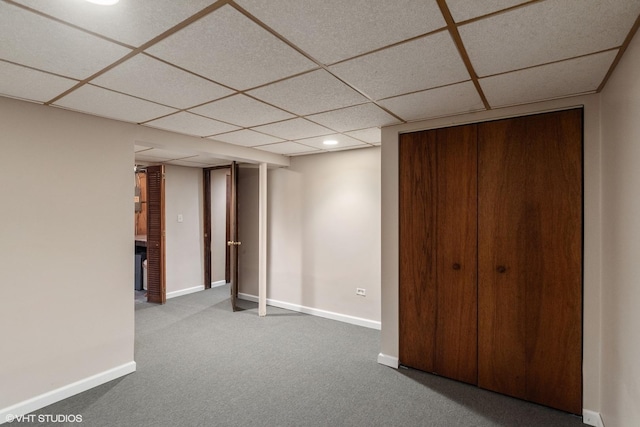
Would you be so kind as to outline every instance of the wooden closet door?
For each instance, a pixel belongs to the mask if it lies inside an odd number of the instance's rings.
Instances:
[[[435,353],[436,301],[436,221],[435,208],[437,191],[436,172],[436,131],[427,131],[400,135],[399,142],[399,221],[400,268],[399,279],[399,351],[400,363],[411,367],[430,372],[434,371]]]
[[[401,135],[400,141],[400,360],[402,364],[472,384],[477,384],[477,145],[476,125],[465,126]]]
[[[480,124],[478,128],[479,158],[479,311],[478,386],[574,413],[580,413],[582,405],[582,271],[582,110],[571,110]]]
[[[147,167],[147,201],[148,207],[147,213],[148,217],[147,226],[147,297],[148,302],[163,304],[166,302],[165,243],[165,174],[163,165]]]
[[[436,347],[435,372],[440,375],[473,384],[477,384],[477,125],[469,125],[437,130],[437,205],[436,209],[437,283]]]

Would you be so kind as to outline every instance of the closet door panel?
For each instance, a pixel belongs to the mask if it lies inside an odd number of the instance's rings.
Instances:
[[[400,363],[422,370],[434,372],[434,359],[436,316],[436,244],[435,235],[436,229],[435,202],[437,189],[436,184],[436,131],[400,135],[399,148],[400,175],[399,180],[399,243],[400,247],[399,308],[399,351]]]
[[[436,374],[473,384],[477,384],[477,139],[476,124],[437,130],[437,178],[438,182],[437,211],[437,291]]]
[[[479,191],[478,213],[479,230],[478,237],[478,386],[525,399],[525,368],[526,364],[525,343],[525,327],[526,297],[523,286],[518,285],[527,279],[524,272],[516,267],[520,256],[525,255],[523,242],[517,238],[519,224],[526,228],[526,224],[520,224],[525,195],[524,188],[527,175],[525,171],[527,152],[510,141],[518,131],[510,121],[497,121],[478,125],[478,187]]]
[[[582,399],[581,369],[582,287],[581,265],[582,255],[582,110],[571,110],[479,124],[479,386],[575,413],[581,413]]]

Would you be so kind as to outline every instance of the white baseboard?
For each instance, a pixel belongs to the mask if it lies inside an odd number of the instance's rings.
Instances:
[[[380,364],[391,367],[395,369],[398,369],[399,365],[399,359],[396,357],[391,356],[381,353],[380,352],[377,358],[377,362]]]
[[[204,290],[204,285],[200,285],[194,287],[183,289],[177,291],[169,292],[166,294],[166,298],[168,299],[177,297],[197,292]]]
[[[601,416],[599,412],[583,409],[583,423],[591,426],[598,427],[604,427],[604,423]]]
[[[381,322],[328,311],[304,306],[275,300],[271,299],[267,299],[267,305],[286,309],[292,311],[303,313],[356,325],[379,330],[381,329]],[[258,303],[258,297],[250,294],[239,293],[237,298]]]
[[[26,415],[32,412],[80,393],[136,371],[136,362],[133,361],[111,369],[64,386],[24,401],[6,408],[0,409],[0,424],[6,423],[9,415],[17,416]]]
[[[211,288],[213,288],[223,286],[227,284],[228,283],[224,280],[220,280],[211,283]]]

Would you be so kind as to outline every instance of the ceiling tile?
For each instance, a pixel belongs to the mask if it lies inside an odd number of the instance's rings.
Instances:
[[[481,1],[475,0],[445,0],[453,17],[456,22],[461,22],[488,14],[521,4],[526,3],[531,0],[485,0]]]
[[[471,79],[448,32],[443,31],[436,34],[406,43],[332,66],[330,70],[350,84],[374,99],[379,99],[458,82]]]
[[[190,110],[196,113],[212,118],[228,122],[243,127],[249,127],[277,121],[289,119],[294,117],[293,115],[241,94],[226,98]]]
[[[89,85],[85,85],[67,95],[54,103],[55,105],[79,111],[124,121],[138,123],[146,121],[156,117],[172,113],[177,110],[104,89]]]
[[[640,13],[640,2],[636,0],[548,0],[484,19],[459,27],[461,36],[475,70],[479,76],[486,76],[569,58],[620,46]]]
[[[480,83],[491,106],[496,107],[525,103],[595,91],[603,80],[618,51],[614,50],[597,54],[499,75],[481,79]]]
[[[315,152],[320,151],[314,148],[302,145],[291,141],[284,142],[256,147],[254,148],[278,154],[288,155]]]
[[[145,123],[145,125],[153,127],[201,137],[237,130],[238,127],[211,119],[185,112],[180,112],[175,114]]]
[[[272,104],[299,115],[305,115],[339,108],[366,102],[369,100],[324,70],[318,70],[272,84],[249,92],[249,94]]]
[[[332,134],[327,136],[296,140],[295,142],[308,146],[323,150],[332,151],[347,148],[353,148],[361,146],[370,146],[367,144],[348,136],[340,134]],[[339,143],[336,145],[325,145],[323,142],[327,140],[334,140]]]
[[[259,145],[270,144],[283,141],[281,138],[277,138],[247,129],[236,131],[219,135],[209,138],[215,140],[225,142],[237,145],[253,147]]]
[[[173,0],[146,0],[122,1],[115,5],[108,7],[92,4],[82,0],[49,1],[35,0],[16,0],[17,3],[23,4],[57,18],[118,41],[137,47],[150,40],[211,4],[211,0],[192,0],[180,2]]]
[[[321,1],[275,0],[268,1],[256,0],[237,0],[238,4],[316,59],[326,64],[332,63],[435,30],[446,25],[435,0],[405,0],[383,1],[357,0],[327,0]]]
[[[410,121],[429,118],[470,112],[484,109],[484,105],[473,83],[469,81],[462,83],[443,87],[397,97],[386,99],[379,103],[404,119]]]
[[[77,84],[77,81],[64,78],[42,72],[0,61],[0,95],[19,98],[34,101],[45,102],[50,100]]]
[[[309,116],[308,119],[325,126],[340,132],[366,128],[375,126],[378,127],[400,123],[400,121],[372,103],[361,105]]]
[[[0,58],[17,63],[69,77],[83,79],[89,76],[131,52],[131,50],[48,19],[4,2],[0,2]]]
[[[233,7],[226,5],[150,48],[149,53],[213,80],[237,89],[246,89],[312,69],[318,66],[237,11]]]
[[[335,132],[322,126],[301,118],[297,118],[291,120],[259,126],[254,128],[256,130],[277,137],[287,140],[291,140],[330,134]]]
[[[381,132],[380,128],[375,127],[373,128],[363,129],[354,131],[346,132],[346,134],[362,141],[372,144],[379,144],[381,141]]]
[[[184,71],[144,55],[137,55],[132,58],[93,80],[94,84],[136,96],[180,109],[186,108],[226,96],[234,92],[226,88]]]

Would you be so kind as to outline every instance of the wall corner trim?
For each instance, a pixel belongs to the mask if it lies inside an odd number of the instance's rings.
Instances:
[[[98,386],[136,371],[136,362],[132,361],[64,386],[42,394],[8,407],[0,409],[0,425],[10,420],[10,415],[15,416],[25,415],[42,408]]]
[[[288,310],[316,316],[364,327],[380,330],[381,328],[381,322],[333,312],[323,310],[271,299],[267,299],[267,305],[282,308]],[[237,298],[258,303],[258,296],[243,293],[239,293]]]
[[[584,424],[596,427],[604,427],[604,423],[602,419],[601,414],[598,412],[586,409],[583,409],[583,422]]]
[[[166,298],[168,299],[173,298],[189,294],[205,290],[204,285],[197,285],[199,286],[192,287],[166,293]]]
[[[377,358],[377,362],[380,364],[391,367],[391,368],[398,369],[399,367],[399,359],[396,357],[391,356],[381,353],[379,353]]]

